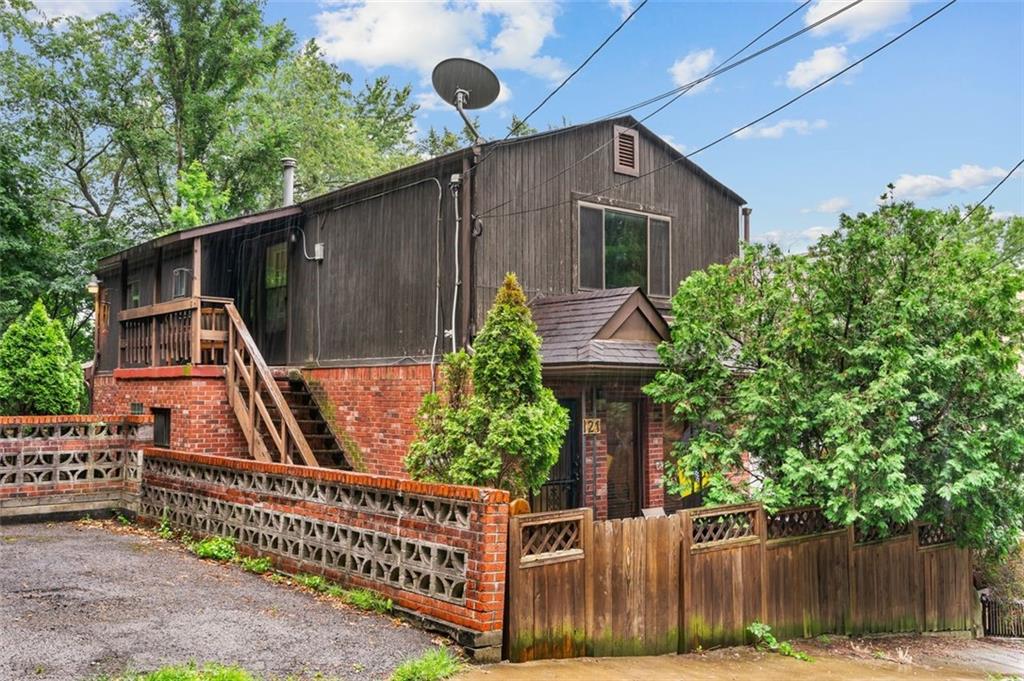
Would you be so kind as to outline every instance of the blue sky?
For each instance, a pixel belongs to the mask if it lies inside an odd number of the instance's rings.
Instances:
[[[819,231],[835,227],[838,211],[870,210],[888,182],[896,182],[898,195],[932,207],[977,202],[1024,154],[1024,2],[960,2],[850,73],[771,118],[742,138],[732,138],[692,159],[749,200],[755,239],[779,241],[786,248],[802,250]],[[499,2],[495,0],[467,0],[460,2],[268,2],[268,19],[284,19],[301,39],[316,38],[329,57],[359,80],[387,73],[395,83],[411,83],[423,108],[417,117],[417,128],[458,124],[457,115],[434,97],[428,79],[432,65],[446,56],[471,56],[493,66],[505,88],[500,100],[480,115],[485,137],[501,136],[512,113],[525,114],[614,28],[631,7],[628,0],[581,2]],[[651,0],[593,61],[530,121],[541,129],[564,119],[584,123],[700,76],[798,5],[793,2],[665,2]],[[902,0],[867,0],[827,24],[722,76],[684,97],[646,124],[684,151],[692,150],[757,117],[862,56],[940,5]],[[844,6],[849,0],[816,0],[761,42],[766,44]],[[1001,213],[1024,214],[1024,172],[1018,172],[990,202]]]

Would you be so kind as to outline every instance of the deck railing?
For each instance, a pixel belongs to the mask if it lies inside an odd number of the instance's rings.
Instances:
[[[228,319],[225,305],[230,304],[231,299],[210,297],[190,297],[124,310],[118,316],[120,327],[120,346],[119,367],[126,368],[169,366],[189,364],[198,365],[204,364],[223,365],[227,362]]]

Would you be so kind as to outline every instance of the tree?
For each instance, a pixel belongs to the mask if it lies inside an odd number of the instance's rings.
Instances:
[[[525,296],[514,275],[508,274],[481,331],[474,342],[475,352],[471,357],[464,351],[448,354],[442,368],[442,390],[426,395],[417,416],[417,434],[405,462],[410,474],[417,479],[503,488],[518,496],[538,490],[558,458],[568,425],[568,412],[559,405],[552,392],[541,384],[540,344]]]
[[[198,161],[193,161],[187,169],[183,171],[176,184],[180,203],[171,210],[170,221],[174,229],[185,229],[223,219],[227,214],[226,208],[230,199],[229,192],[217,190]]]
[[[881,530],[917,519],[947,523],[968,545],[1009,547],[1024,527],[1024,380],[1019,372],[1024,333],[1020,293],[1024,288],[1020,261],[1024,220],[995,220],[983,209],[962,223],[959,211],[922,210],[908,203],[892,203],[866,215],[842,216],[838,231],[821,239],[806,256],[785,256],[775,247],[748,246],[738,260],[690,275],[672,298],[671,340],[659,349],[665,368],[645,390],[690,428],[690,437],[676,444],[670,468],[713,478],[712,501],[755,497],[771,508],[808,504],[820,505],[830,519]],[[665,477],[671,489],[675,475]]]
[[[517,115],[513,114],[508,127],[508,136],[513,138],[522,137],[533,135],[539,133],[538,129],[519,119]]]
[[[60,324],[50,319],[41,301],[37,301],[24,318],[11,324],[0,339],[0,413],[12,415],[59,414],[76,413],[81,407],[84,395],[83,373],[73,358],[71,347]]]

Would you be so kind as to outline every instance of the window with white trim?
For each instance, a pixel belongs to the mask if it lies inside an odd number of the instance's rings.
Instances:
[[[579,206],[579,284],[581,289],[605,289],[638,286],[651,296],[670,296],[670,219],[664,216],[582,203]]]

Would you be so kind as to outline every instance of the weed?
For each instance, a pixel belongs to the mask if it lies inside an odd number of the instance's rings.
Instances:
[[[828,635],[824,634],[820,634],[820,635],[816,637],[817,642],[823,645],[829,645],[832,641]]]
[[[347,604],[360,609],[370,611],[381,613],[388,613],[392,611],[393,607],[393,601],[373,591],[366,589],[357,589],[346,592],[343,598]]]
[[[117,513],[115,517],[118,523],[119,523],[123,526],[127,527],[133,525],[132,520],[127,517],[121,513]]]
[[[784,656],[792,657],[799,660],[807,662],[813,661],[807,654],[797,650],[788,642],[779,642],[774,635],[770,626],[761,622],[755,621],[748,626],[747,631],[755,638],[755,647],[759,650],[774,652]]]
[[[166,540],[172,539],[174,533],[169,521],[167,510],[165,507],[161,519],[158,529],[158,533],[160,537]]]
[[[458,672],[461,666],[460,660],[446,648],[440,647],[425,653],[419,657],[402,663],[395,671],[391,677],[391,681],[438,681],[449,678]]]
[[[214,536],[205,539],[195,544],[191,547],[194,553],[200,558],[217,560],[218,561],[229,561],[235,559],[236,553],[233,539],[224,537]]]
[[[241,557],[239,562],[244,571],[256,574],[264,574],[270,571],[272,567],[270,559],[266,557]]]
[[[117,677],[115,681],[256,681],[256,677],[239,667],[214,664],[208,664],[198,668],[193,662],[189,664],[164,667],[154,671],[146,673],[128,674],[124,676]]]
[[[323,576],[301,573],[294,575],[292,579],[299,585],[316,592],[321,593],[326,591],[329,586],[329,582]]]

